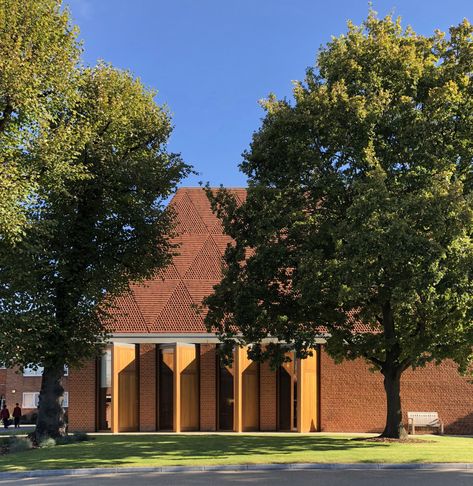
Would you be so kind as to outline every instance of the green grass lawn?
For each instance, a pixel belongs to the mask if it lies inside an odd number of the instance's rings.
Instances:
[[[0,471],[20,471],[24,470],[93,467],[138,467],[172,465],[200,465],[265,463],[308,462],[330,463],[381,462],[397,463],[408,462],[473,462],[473,438],[422,436],[427,441],[420,443],[377,443],[351,440],[354,436],[321,434],[305,435],[288,434],[254,435],[232,435],[214,434],[210,435],[108,435],[97,436],[93,441],[44,449],[37,449],[0,456]]]

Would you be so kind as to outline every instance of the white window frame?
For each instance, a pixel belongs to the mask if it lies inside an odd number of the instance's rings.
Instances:
[[[40,392],[23,392],[22,397],[22,408],[31,409],[38,408],[39,398]],[[68,408],[69,404],[69,395],[67,391],[63,394],[63,408]],[[25,400],[29,400],[28,404]],[[36,404],[33,407],[32,404]]]
[[[39,392],[23,392],[22,397],[22,408],[27,409],[34,409],[38,407],[39,397]],[[27,398],[30,401],[26,402]]]

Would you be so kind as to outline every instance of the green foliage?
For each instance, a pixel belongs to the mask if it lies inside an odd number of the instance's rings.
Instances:
[[[35,192],[38,187],[52,189],[61,185],[63,181],[85,177],[81,165],[73,162],[77,154],[77,143],[80,137],[77,127],[64,124],[64,115],[73,116],[71,105],[77,93],[75,88],[80,50],[76,37],[77,29],[71,25],[68,11],[61,8],[61,0],[0,0],[0,239],[19,238],[28,222],[25,205],[35,199]]]
[[[54,439],[54,445],[68,445],[73,444],[79,442],[83,442],[93,440],[88,434],[81,432],[76,432],[76,433],[68,435],[61,436]],[[40,442],[40,446],[41,448],[41,444]]]
[[[50,437],[45,437],[45,438],[41,440],[38,444],[38,447],[41,448],[51,448],[56,447],[56,440]]]
[[[73,440],[77,442],[81,442],[93,440],[93,438],[86,433],[84,432],[75,432],[72,436]]]
[[[30,439],[25,437],[11,437],[13,438],[9,438],[8,445],[8,451],[11,453],[23,452],[29,450],[33,448],[33,445]]]
[[[0,360],[11,365],[35,363],[47,366],[77,365],[96,354],[106,336],[104,324],[114,296],[127,290],[129,281],[148,277],[168,262],[172,246],[168,238],[172,235],[173,213],[164,209],[164,203],[189,168],[178,155],[167,153],[165,144],[172,128],[168,112],[154,102],[154,92],[147,89],[130,74],[102,64],[82,71],[74,110],[89,129],[82,132],[80,155],[76,162],[87,170],[88,177],[82,180],[66,181],[58,189],[38,188],[37,202],[26,207],[27,217],[32,222],[19,243],[0,242],[0,267],[1,271],[0,300],[2,323],[0,330]],[[66,122],[72,125],[82,122],[74,115]]]
[[[105,327],[115,296],[127,291],[129,282],[149,277],[168,263],[172,249],[173,212],[164,208],[164,203],[190,169],[178,155],[167,152],[166,144],[172,129],[168,111],[154,102],[155,93],[130,74],[104,64],[89,69],[79,66],[80,50],[76,40],[76,30],[70,23],[68,11],[61,8],[61,0],[0,0],[0,361],[10,366],[24,366],[30,362],[44,367],[37,428],[32,437],[36,440],[49,436],[56,438],[64,434],[61,379],[64,365],[77,366],[98,354],[112,325]]]
[[[470,365],[473,324],[473,190],[473,27],[466,20],[451,29],[448,37],[438,31],[430,37],[421,36],[389,17],[380,20],[373,11],[362,26],[349,25],[347,34],[334,39],[320,51],[316,66],[308,70],[305,81],[294,84],[294,103],[272,97],[262,103],[267,114],[240,166],[249,179],[248,199],[239,208],[229,193],[208,194],[227,231],[236,241],[227,251],[225,278],[206,303],[209,308],[206,325],[217,327],[224,341],[256,344],[249,353],[255,358],[279,361],[284,357],[275,345],[264,350],[258,345],[269,335],[292,345],[303,358],[321,335],[328,333],[327,351],[337,360],[365,358],[376,368],[396,380],[405,369],[452,356],[464,370]],[[362,322],[367,332],[356,332]]]

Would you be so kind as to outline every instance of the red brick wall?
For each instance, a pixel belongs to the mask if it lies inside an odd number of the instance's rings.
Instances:
[[[69,371],[69,431],[95,432],[96,428],[96,396],[97,392],[96,375],[96,360],[91,360],[84,365],[81,369],[73,369]]]
[[[363,360],[349,361],[336,365],[326,353],[321,352],[321,387],[320,391],[321,405],[321,431],[380,432],[384,428],[386,408],[382,376],[379,372],[371,373]],[[406,371],[401,380],[401,395],[404,419],[407,425],[407,411],[437,411],[445,426],[445,432],[455,434],[473,434],[473,385],[468,383],[467,379],[459,375],[455,365],[449,360],[438,366],[431,364],[424,368]]]
[[[201,344],[200,347],[200,431],[216,431],[216,426],[216,362],[215,345],[211,344]]]
[[[0,397],[5,397],[6,393],[7,369],[1,369],[0,367]]]
[[[16,369],[7,369],[2,371],[4,375],[4,381],[2,381],[0,376],[0,382],[5,382],[3,393],[0,387],[0,395],[4,393],[7,405],[11,411],[17,402],[22,408],[22,413],[26,415],[37,412],[37,409],[31,409],[23,408],[23,392],[40,392],[42,376],[23,376],[23,374]],[[68,377],[64,377],[62,383],[65,391],[68,392]]]
[[[268,362],[264,362],[260,364],[260,431],[275,431],[277,428],[277,377],[276,372],[271,370]]]
[[[156,431],[156,345],[152,344],[140,344],[139,349],[139,427],[140,431]]]

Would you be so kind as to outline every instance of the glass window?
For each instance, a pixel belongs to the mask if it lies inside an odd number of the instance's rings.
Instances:
[[[38,406],[40,392],[24,392],[23,395],[22,408],[28,409],[37,408]],[[68,396],[68,392],[64,392],[63,401],[63,408],[68,408],[68,402],[69,398]]]
[[[22,408],[28,409],[32,409],[37,408],[39,399],[39,392],[24,392],[23,395]]]

